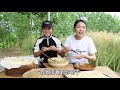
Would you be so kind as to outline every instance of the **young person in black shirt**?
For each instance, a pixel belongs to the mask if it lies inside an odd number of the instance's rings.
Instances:
[[[39,57],[40,55],[40,58],[43,58],[43,62],[46,63],[48,63],[48,59],[45,55],[41,54],[44,53],[50,57],[50,58],[55,57],[57,57],[58,53],[60,56],[64,56],[64,53],[62,51],[62,45],[61,47],[62,44],[58,38],[52,35],[53,28],[52,25],[51,21],[44,21],[42,24],[41,28],[42,30],[43,36],[37,39],[37,40],[34,46],[34,52],[33,50],[34,56],[35,57]]]

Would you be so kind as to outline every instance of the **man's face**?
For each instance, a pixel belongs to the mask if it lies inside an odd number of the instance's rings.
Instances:
[[[43,27],[42,29],[43,35],[46,35],[44,36],[49,37],[52,33],[52,28],[48,27]]]

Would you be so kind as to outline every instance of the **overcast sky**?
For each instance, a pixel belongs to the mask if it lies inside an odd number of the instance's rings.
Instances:
[[[115,15],[119,17],[120,19],[120,12],[107,12],[105,13],[109,13],[114,16]]]

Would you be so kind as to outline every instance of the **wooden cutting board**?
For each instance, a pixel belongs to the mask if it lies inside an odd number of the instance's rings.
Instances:
[[[46,68],[40,68],[38,69],[34,69],[26,72],[21,76],[24,78],[65,78],[61,75],[56,74],[52,74],[49,72],[53,70],[54,72],[54,69],[50,68],[52,69]]]
[[[70,72],[68,71],[74,70],[73,65],[71,64],[66,65],[68,66],[57,68],[55,68],[51,66],[47,63],[43,63],[43,65],[47,68],[43,68],[35,69],[31,70],[23,74],[23,78],[64,78],[63,74],[64,72],[65,71]]]
[[[120,76],[115,72],[113,70],[106,66],[98,66],[94,69],[101,72],[107,75],[112,78],[120,78]]]
[[[54,72],[58,73],[56,72],[61,73],[59,72],[60,70],[63,71],[61,70],[67,71],[70,72],[68,71],[74,70],[73,65],[72,64],[68,64],[68,65],[64,67],[61,67],[57,68],[59,67],[56,68],[51,66],[47,63],[43,63],[46,68],[46,69],[51,70],[57,70]],[[43,75],[43,78],[66,78],[62,75]]]

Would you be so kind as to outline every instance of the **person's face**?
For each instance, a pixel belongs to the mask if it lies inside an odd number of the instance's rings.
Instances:
[[[77,23],[77,24],[74,29],[76,34],[76,36],[80,37],[84,36],[86,30],[86,26],[85,23],[81,22]]]
[[[52,28],[48,27],[43,27],[42,29],[43,35],[46,35],[44,36],[49,37],[52,33]]]

